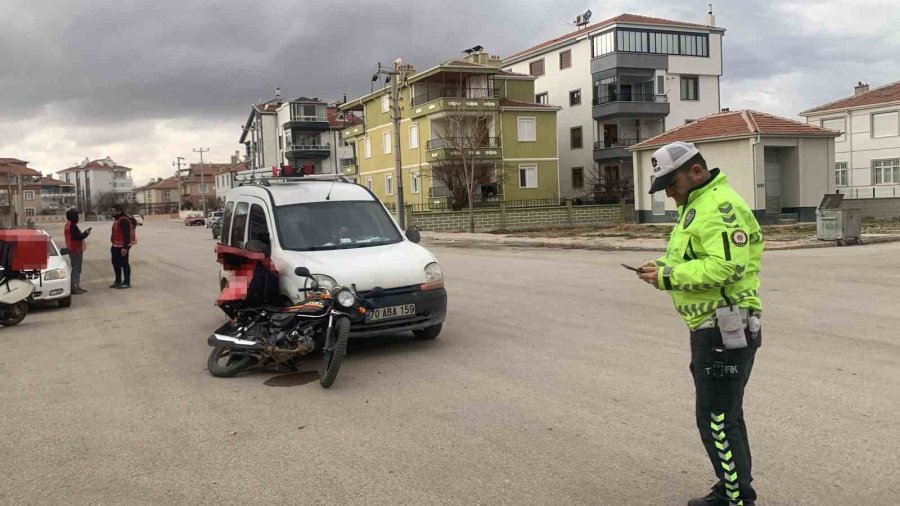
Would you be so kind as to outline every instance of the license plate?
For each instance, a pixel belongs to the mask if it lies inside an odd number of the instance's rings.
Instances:
[[[367,322],[372,322],[405,317],[415,316],[416,312],[415,304],[408,304],[404,305],[394,306],[373,309],[368,315]]]

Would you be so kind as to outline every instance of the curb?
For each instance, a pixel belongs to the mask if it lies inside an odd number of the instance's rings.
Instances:
[[[638,246],[580,243],[575,242],[563,243],[535,240],[531,241],[517,240],[452,239],[423,237],[424,241],[437,245],[453,247],[470,247],[474,246],[489,247],[539,248],[556,249],[579,249],[597,251],[642,251],[665,252],[666,246]],[[776,251],[827,248],[834,248],[838,247],[835,242],[819,242],[803,243],[794,245],[772,244],[767,243],[764,251]],[[900,235],[890,237],[863,237],[863,246],[877,244],[900,242]]]

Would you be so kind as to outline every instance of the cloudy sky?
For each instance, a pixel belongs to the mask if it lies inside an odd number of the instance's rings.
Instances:
[[[287,98],[305,95],[335,100],[369,91],[369,79],[378,61],[390,62],[399,56],[421,70],[457,55],[461,50],[478,44],[504,56],[573,30],[567,23],[589,7],[599,21],[625,12],[702,23],[708,1],[474,0],[433,1],[427,0],[245,0],[241,2],[202,0],[0,0],[0,149],[0,156],[24,159],[41,172],[55,172],[86,158],[109,157],[133,169],[136,183],[173,173],[172,161],[178,156],[199,162],[193,147],[211,148],[206,160],[225,161],[239,148],[240,129],[254,101],[271,99],[277,86]],[[895,0],[745,0],[713,2],[718,25],[726,28],[722,107],[755,109],[795,118],[801,110],[849,95],[858,80],[878,85],[900,80],[900,7]]]

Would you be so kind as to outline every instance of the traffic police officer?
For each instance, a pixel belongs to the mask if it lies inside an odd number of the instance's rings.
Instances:
[[[717,169],[709,170],[703,157],[692,143],[674,142],[654,152],[652,160],[654,178],[650,190],[651,194],[664,190],[678,205],[678,222],[673,230],[664,256],[643,266],[639,275],[642,280],[670,294],[677,310],[690,329],[691,362],[690,367],[695,385],[697,426],[718,480],[707,497],[690,500],[688,506],[753,505],[757,495],[752,486],[751,454],[742,409],[744,393],[761,340],[759,283],[758,274],[764,242],[759,225],[747,204],[728,184],[726,176]]]

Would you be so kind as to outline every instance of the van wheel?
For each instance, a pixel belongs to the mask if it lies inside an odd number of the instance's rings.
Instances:
[[[71,296],[65,298],[58,301],[59,307],[63,308],[67,308],[71,306],[72,302],[72,300]]]
[[[435,339],[440,333],[442,329],[442,324],[438,324],[436,325],[419,330],[414,330],[413,333],[414,337],[419,340],[428,340]]]

